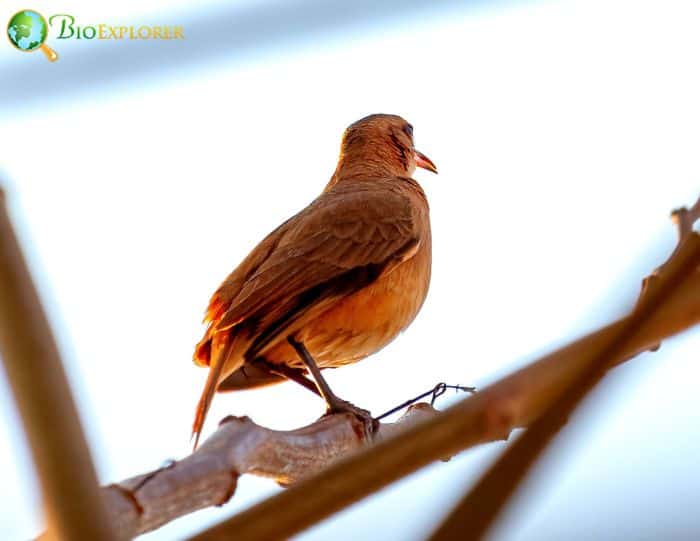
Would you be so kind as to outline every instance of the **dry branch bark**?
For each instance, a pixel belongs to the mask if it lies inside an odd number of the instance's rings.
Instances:
[[[178,517],[202,508],[226,503],[235,492],[238,476],[248,473],[270,478],[285,486],[319,472],[334,461],[367,445],[364,428],[361,422],[351,414],[339,414],[321,418],[312,425],[291,431],[275,431],[257,425],[249,417],[228,417],[222,421],[218,430],[191,455],[165,467],[104,488],[104,493],[113,517],[113,525],[120,539],[127,539],[156,528]],[[374,438],[378,441],[387,438],[421,420],[435,415],[437,411],[427,404],[421,403],[410,407],[396,423],[382,423]]]
[[[414,423],[404,431],[393,425],[381,425],[379,442],[366,446],[353,417],[333,416],[296,431],[276,432],[259,427],[245,418],[225,423],[193,455],[153,475],[141,476],[105,488],[119,536],[126,537],[155,528],[186,512],[227,501],[235,490],[235,481],[240,473],[250,473],[270,477],[284,483],[295,482],[290,488],[196,536],[198,540],[231,539],[285,539],[400,478],[430,463],[481,443],[506,438],[512,429],[530,425],[562,391],[573,383],[589,364],[591,351],[601,351],[630,323],[630,315],[537,360],[441,413],[434,413],[422,406],[412,408],[407,415]],[[653,348],[663,340],[700,322],[700,272],[694,272],[647,319],[627,341],[614,351],[609,363],[613,365]]]
[[[97,478],[57,347],[47,319],[16,238],[6,209],[4,193],[0,187],[0,349],[11,387],[30,445],[42,492],[48,525],[48,537],[59,539],[91,539],[96,541],[113,539],[109,526],[107,513],[101,501]]]

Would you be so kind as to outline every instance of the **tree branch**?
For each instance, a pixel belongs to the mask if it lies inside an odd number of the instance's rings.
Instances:
[[[285,486],[317,473],[339,458],[362,448],[367,444],[362,423],[351,414],[339,414],[325,417],[306,427],[290,431],[275,431],[259,426],[247,417],[227,417],[221,423],[219,429],[192,454],[180,461],[174,462],[165,467],[104,488],[106,499],[112,512],[113,524],[120,539],[127,539],[154,529],[174,519],[202,508],[226,503],[234,494],[239,476],[247,473],[270,478]],[[434,416],[438,412],[429,405],[421,403],[410,407],[397,423],[381,423],[374,440],[381,441],[421,420]]]
[[[683,207],[674,210],[671,214],[672,221],[676,224],[678,231],[679,245],[681,240],[688,236],[692,232],[695,222],[700,219],[700,197],[690,209]]]
[[[102,504],[97,478],[57,347],[47,319],[16,238],[6,209],[4,193],[0,187],[0,350],[14,398],[17,404],[30,445],[42,492],[50,537],[58,539],[90,539],[95,541],[112,539],[106,510]]]
[[[382,424],[376,443],[367,446],[358,422],[352,416],[336,415],[322,419],[307,427],[287,432],[272,431],[256,425],[247,418],[230,418],[192,455],[168,467],[105,488],[118,534],[125,538],[153,529],[183,514],[206,506],[224,504],[234,493],[238,476],[247,473],[269,477],[283,484],[294,483],[290,488],[196,536],[197,540],[232,539],[285,539],[345,507],[430,463],[481,443],[507,438],[512,429],[530,425],[590,364],[591,352],[604,351],[631,322],[630,315],[545,356],[441,413],[436,413],[424,404],[413,406],[400,424]],[[700,322],[700,272],[695,271],[667,297],[629,337],[610,352],[609,365],[617,364],[655,346],[663,340]]]
[[[624,326],[605,344],[601,344],[601,349],[590,351],[587,365],[571,384],[565,388],[515,443],[509,447],[466,494],[432,537],[431,541],[446,541],[458,537],[466,541],[482,539],[538,458],[565,424],[572,413],[604,377],[611,362],[646,322],[692,274],[697,274],[700,263],[700,236],[691,233],[694,219],[679,227],[679,246],[657,277],[653,287],[644,288],[639,302]],[[691,213],[685,212],[686,217]]]

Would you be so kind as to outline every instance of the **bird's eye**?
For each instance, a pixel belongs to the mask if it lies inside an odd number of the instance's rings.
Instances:
[[[413,128],[411,124],[406,124],[404,127],[404,131],[408,136],[412,138],[413,136]]]

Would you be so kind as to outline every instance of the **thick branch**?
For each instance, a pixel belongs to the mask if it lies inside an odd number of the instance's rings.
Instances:
[[[202,508],[226,503],[235,492],[238,476],[248,473],[273,479],[284,486],[319,472],[334,461],[364,447],[366,443],[362,423],[350,414],[339,414],[322,418],[312,425],[292,431],[275,431],[259,426],[247,417],[227,417],[221,424],[218,430],[191,455],[164,468],[103,488],[119,538],[126,539],[154,529],[178,517]],[[421,420],[433,416],[438,412],[429,405],[423,403],[411,406],[397,423],[382,423],[374,439],[380,441]]]
[[[28,437],[35,466],[37,470],[46,510],[50,536],[59,539],[80,539],[107,540],[112,539],[106,511],[101,503],[97,478],[55,342],[44,311],[21,252],[6,210],[4,193],[0,188],[0,349],[11,387]]]

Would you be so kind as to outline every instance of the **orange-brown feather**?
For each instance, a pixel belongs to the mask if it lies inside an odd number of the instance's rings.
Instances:
[[[208,327],[194,354],[196,364],[209,366],[210,372],[197,412],[194,432],[199,433],[214,392],[218,386],[241,388],[267,384],[281,380],[278,376],[267,377],[262,369],[256,368],[248,379],[244,368],[259,355],[272,363],[301,367],[297,357],[286,341],[287,335],[299,336],[322,367],[338,366],[361,359],[385,345],[413,320],[425,298],[430,276],[430,232],[427,201],[419,185],[411,177],[410,151],[412,143],[399,125],[400,117],[380,116],[364,119],[347,131],[336,173],[322,194],[306,208],[269,234],[224,281],[211,299],[205,318]],[[390,130],[380,142],[371,138],[386,128]]]

